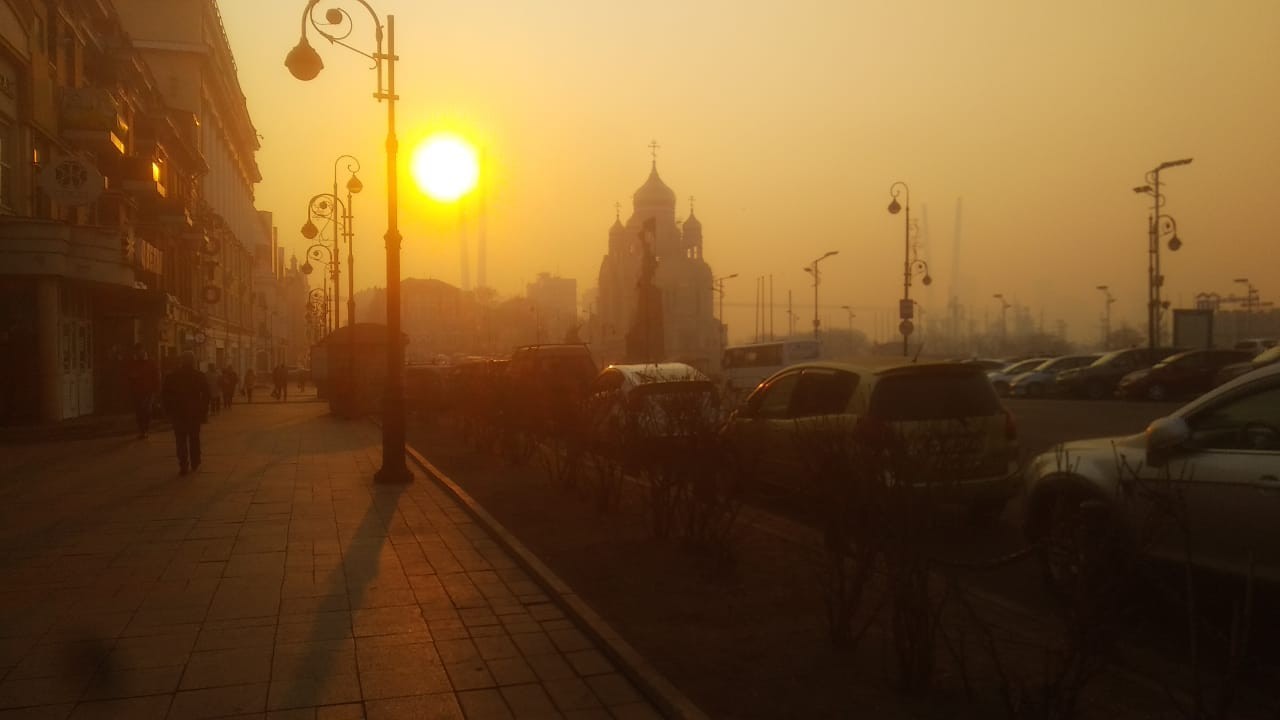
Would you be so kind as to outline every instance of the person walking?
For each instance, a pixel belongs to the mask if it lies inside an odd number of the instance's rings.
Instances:
[[[180,474],[185,475],[191,470],[199,469],[201,461],[201,451],[200,434],[201,424],[206,421],[212,400],[207,376],[196,370],[194,356],[189,353],[183,353],[179,367],[165,377],[161,390],[163,406],[172,423]]]
[[[134,408],[139,440],[148,436],[155,395],[159,385],[159,369],[149,357],[142,343],[135,343],[132,355],[126,363],[126,379]]]
[[[277,401],[287,401],[288,391],[288,371],[284,364],[280,363],[273,371],[273,378],[276,389],[277,397]]]
[[[253,399],[254,386],[256,379],[253,367],[246,368],[243,380],[243,391],[247,403],[252,403]]]
[[[218,370],[215,363],[209,362],[205,374],[209,400],[209,416],[218,414],[220,409],[221,393],[221,374]]]
[[[220,380],[223,406],[228,409],[232,406],[234,395],[239,383],[239,376],[229,364],[224,369]]]

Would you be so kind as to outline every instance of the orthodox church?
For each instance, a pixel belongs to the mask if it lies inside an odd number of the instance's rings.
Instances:
[[[594,344],[601,362],[642,362],[675,361],[686,362],[705,371],[715,371],[719,366],[721,327],[714,314],[712,270],[704,260],[702,228],[691,203],[688,217],[682,222],[676,220],[676,195],[658,176],[655,156],[648,179],[633,195],[633,210],[624,224],[619,213],[609,231],[608,251],[600,264]]]

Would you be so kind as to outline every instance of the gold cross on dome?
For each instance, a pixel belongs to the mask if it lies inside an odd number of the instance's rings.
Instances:
[[[648,146],[651,151],[651,155],[653,163],[656,167],[656,161],[657,151],[661,146],[657,143],[655,138]]]

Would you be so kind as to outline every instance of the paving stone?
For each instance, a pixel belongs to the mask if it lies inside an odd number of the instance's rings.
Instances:
[[[430,718],[434,720],[464,720],[464,716],[453,692],[383,700],[373,700],[366,702],[366,720],[403,720],[407,718]]]
[[[508,720],[514,717],[501,693],[494,689],[482,689],[458,693],[458,699],[467,720]]]
[[[173,698],[169,716],[173,718],[190,718],[194,720],[255,712],[263,712],[266,708],[268,686],[267,682],[254,684],[183,691],[178,692]]]
[[[553,717],[558,714],[552,700],[540,684],[526,684],[501,687],[500,691],[517,718],[528,717]]]
[[[545,689],[552,698],[557,707],[563,711],[597,708],[602,708],[603,704],[587,684],[581,679],[577,677],[569,677],[555,680],[548,680],[543,683]]]

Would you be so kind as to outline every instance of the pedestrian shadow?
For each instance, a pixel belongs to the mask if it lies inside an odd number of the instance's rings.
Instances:
[[[379,557],[389,541],[392,521],[399,510],[399,501],[407,489],[407,484],[384,485],[372,484],[370,503],[342,555],[342,562],[330,572],[324,583],[324,598],[345,594],[348,601],[348,612],[352,619],[352,648],[355,655],[355,614],[363,605],[364,598],[378,577]],[[273,686],[268,699],[268,711],[322,704],[322,697],[334,678],[336,653],[323,642],[333,638],[318,615],[305,641],[309,649],[278,694]]]

